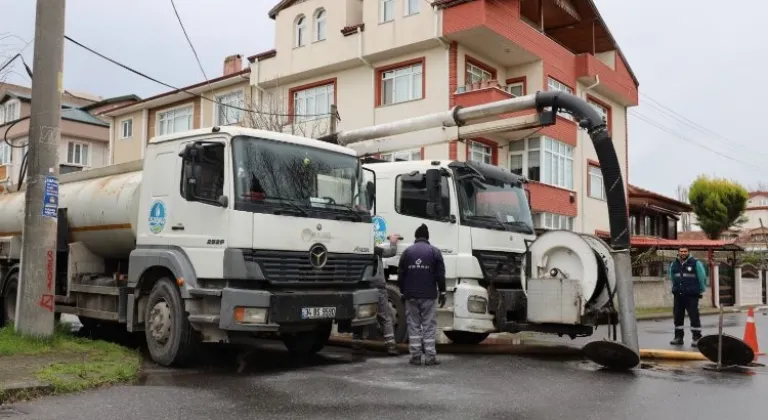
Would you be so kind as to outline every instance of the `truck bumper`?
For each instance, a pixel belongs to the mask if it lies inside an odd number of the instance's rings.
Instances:
[[[253,332],[276,332],[287,326],[314,324],[325,322],[348,322],[353,326],[362,326],[376,323],[378,292],[375,288],[353,291],[325,292],[321,291],[275,292],[256,290],[226,288],[222,291],[219,327],[223,330]],[[306,319],[303,315],[303,308],[336,308],[334,317]],[[263,315],[263,319],[238,319],[237,311],[248,311],[249,313]]]
[[[491,332],[495,332],[494,318],[493,315],[488,313],[488,291],[473,280],[463,279],[457,285],[453,293],[453,321],[451,330],[479,333]]]

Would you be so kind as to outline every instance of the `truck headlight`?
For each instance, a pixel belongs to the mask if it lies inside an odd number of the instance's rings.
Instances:
[[[487,311],[487,300],[480,296],[472,295],[468,297],[467,305],[468,311],[472,313],[485,314]]]
[[[266,324],[267,318],[267,308],[241,307],[236,307],[234,310],[234,317],[235,321],[241,324]]]
[[[364,304],[362,305],[358,305],[357,310],[356,318],[361,319],[370,318],[377,315],[378,304]]]

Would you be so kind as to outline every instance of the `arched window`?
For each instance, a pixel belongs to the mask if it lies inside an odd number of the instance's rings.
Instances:
[[[315,13],[315,39],[318,41],[326,39],[326,11],[323,9],[318,9]]]
[[[304,46],[306,43],[306,34],[307,36],[306,29],[307,31],[306,24],[306,18],[302,15],[297,18],[295,25],[295,46],[298,47]]]

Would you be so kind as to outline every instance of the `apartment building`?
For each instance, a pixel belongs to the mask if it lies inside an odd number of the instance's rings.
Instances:
[[[328,130],[321,122],[334,103],[340,116],[338,129],[352,129],[447,110],[454,106],[470,106],[546,90],[568,91],[587,100],[604,116],[611,132],[625,182],[628,178],[627,137],[627,108],[638,104],[638,82],[592,0],[435,0],[430,3],[422,0],[281,0],[268,14],[275,22],[275,48],[250,57],[250,79],[255,101],[294,113],[291,123],[316,136]],[[536,224],[542,228],[564,228],[590,233],[609,230],[605,193],[600,168],[591,140],[567,114],[561,114],[556,124],[542,129],[498,134],[382,155],[387,159],[472,159],[503,166],[532,180],[530,187]]]
[[[66,91],[62,95],[59,156],[60,160],[59,173],[65,173],[103,166],[108,163],[108,155],[109,123],[99,117],[100,113],[113,107],[138,100],[135,95],[131,95],[105,99],[82,93]],[[0,133],[7,141],[0,140],[0,191],[16,190],[22,177],[22,168],[23,158],[28,149],[27,145],[30,127],[29,117],[31,110],[31,88],[7,83],[3,83],[0,87]]]
[[[246,124],[250,126],[277,127],[284,126],[285,116],[270,117],[243,111],[243,109],[251,109],[252,88],[248,74],[251,68],[243,68],[242,56],[234,55],[225,58],[222,76],[195,84],[176,90],[166,92],[129,104],[111,109],[103,114],[110,122],[109,137],[110,163],[117,164],[142,159],[148,140],[156,136],[216,125]],[[241,109],[219,106],[218,103],[233,105]]]

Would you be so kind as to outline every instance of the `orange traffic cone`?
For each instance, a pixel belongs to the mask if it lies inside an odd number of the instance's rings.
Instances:
[[[751,306],[748,310],[746,323],[744,337],[743,341],[754,351],[755,357],[754,361],[758,359],[758,355],[764,355],[764,353],[759,352],[759,349],[753,308]]]

